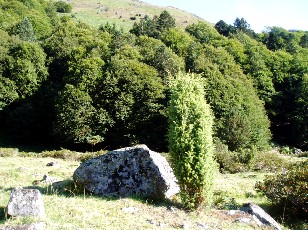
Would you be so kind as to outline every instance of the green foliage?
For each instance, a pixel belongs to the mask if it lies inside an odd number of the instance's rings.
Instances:
[[[185,57],[187,55],[189,47],[193,41],[193,38],[187,33],[176,28],[172,28],[168,30],[162,35],[162,38],[160,39],[178,55],[181,57]]]
[[[1,81],[0,86],[2,90],[0,94],[3,95],[0,99],[0,108],[10,104],[20,98],[25,98],[34,94],[46,79],[48,75],[46,65],[45,67],[46,56],[41,47],[37,43],[24,42],[17,39],[13,39],[3,32],[1,38],[3,43],[0,45],[1,53],[0,61],[1,65],[0,70],[0,77]]]
[[[242,162],[241,161],[240,157],[241,157],[240,153],[229,151],[228,146],[223,144],[219,142],[215,142],[215,158],[219,165],[220,172],[225,173],[236,173],[243,172],[248,170],[248,165]]]
[[[308,48],[308,33],[306,32],[301,38],[299,45],[303,48]]]
[[[143,57],[143,61],[157,70],[163,79],[166,79],[169,74],[175,75],[179,71],[184,69],[184,60],[171,51],[172,50],[165,45],[162,41],[144,36],[142,36],[137,39],[137,43],[140,53]]]
[[[113,127],[108,131],[108,141],[113,146],[125,146],[140,143],[145,143],[153,149],[162,147],[164,143],[161,137],[162,133],[166,133],[165,125],[166,121],[163,104],[165,100],[164,92],[165,88],[162,81],[157,72],[154,68],[136,60],[131,60],[127,59],[121,55],[115,55],[112,59],[105,76],[99,83],[98,106],[105,108],[113,119],[114,123]]]
[[[58,1],[54,3],[55,7],[56,7],[56,11],[60,13],[71,13],[72,11],[72,6],[64,1]]]
[[[134,23],[133,27],[130,31],[130,33],[134,34],[137,36],[145,36],[145,35],[150,37],[157,38],[159,37],[159,32],[157,29],[155,20],[150,18],[151,17],[146,17],[142,19],[141,19],[139,23]]]
[[[64,89],[60,92],[56,102],[56,109],[57,117],[54,126],[54,133],[61,142],[66,143],[86,143],[88,138],[95,135],[92,129],[93,121],[95,117],[97,112],[95,108],[93,107],[91,98],[87,93],[72,86],[67,84]]]
[[[211,205],[213,196],[213,180],[215,165],[213,158],[213,145],[212,134],[213,116],[209,106],[206,102],[204,92],[202,80],[197,76],[190,74],[185,74],[179,73],[170,83],[169,119],[168,140],[171,159],[175,174],[180,185],[182,200],[184,207],[190,209],[198,208],[203,203]]]
[[[31,23],[26,16],[20,23],[16,24],[15,28],[13,30],[13,34],[18,35],[21,40],[28,41],[35,41],[36,39],[36,37],[34,33],[33,27]]]
[[[282,213],[283,217],[290,216],[307,220],[308,209],[307,208],[308,196],[307,198],[308,190],[308,162],[307,160],[304,162],[295,164],[289,167],[285,172],[275,175],[269,176],[265,179],[263,183],[256,183],[256,189],[266,195],[273,203],[279,207],[279,209]]]
[[[175,27],[176,26],[175,21],[175,19],[170,15],[168,11],[164,10],[159,16],[157,20],[157,24],[156,26],[159,31],[163,32]]]
[[[266,115],[263,103],[258,97],[252,83],[242,72],[240,68],[234,61],[231,55],[221,48],[216,48],[209,45],[202,46],[196,46],[192,51],[196,53],[190,55],[190,60],[193,72],[201,73],[205,78],[207,83],[205,87],[207,100],[211,103],[212,108],[215,115],[215,136],[219,138],[225,145],[226,143],[231,151],[238,151],[247,148],[253,148],[256,146],[261,149],[267,147],[270,139],[269,121]]]
[[[55,22],[56,16],[52,13],[55,12],[52,8],[48,8],[48,4],[46,1],[35,0],[27,1],[9,0],[5,0],[0,3],[0,28],[1,28],[7,31],[12,31],[14,34],[14,30],[18,29],[16,32],[29,34],[31,28],[29,25],[31,23],[35,35],[37,39],[42,39],[51,34],[52,26],[52,21]],[[27,18],[29,22],[27,22],[23,19]],[[49,10],[47,14],[47,9]],[[21,35],[22,37],[25,35]]]
[[[303,31],[289,31],[285,29],[278,27],[271,27],[267,33],[266,36],[263,36],[262,42],[267,45],[268,49],[275,51],[279,50],[283,50],[288,52],[291,53],[296,53],[300,46],[305,47],[305,35]]]
[[[212,45],[221,43],[224,39],[224,37],[217,32],[213,27],[204,22],[201,22],[201,21],[196,24],[194,24],[187,26],[185,30],[190,34],[196,38],[199,42],[204,43],[212,44]]]
[[[271,151],[260,151],[255,154],[255,155],[251,161],[249,166],[251,170],[255,171],[270,172],[275,173],[280,172],[286,168],[288,167],[289,163],[287,160],[280,156],[275,152]]]
[[[233,27],[230,25],[229,25],[222,20],[221,20],[217,22],[214,27],[220,34],[227,37],[232,33],[234,32],[234,27]]]
[[[159,16],[159,17],[155,16],[152,20],[151,18],[147,16],[142,19],[141,19],[139,23],[134,23],[133,28],[129,31],[132,33],[138,36],[146,35],[147,36],[155,38],[159,38],[164,32],[170,29],[175,27],[175,19],[170,15],[168,11],[164,10]]]

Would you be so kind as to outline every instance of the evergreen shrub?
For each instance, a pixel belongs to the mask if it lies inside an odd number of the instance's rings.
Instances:
[[[187,74],[179,73],[174,79],[170,80],[169,122],[168,137],[169,149],[171,157],[171,162],[181,190],[181,195],[183,206],[188,209],[194,209],[200,207],[202,203],[209,205],[212,203],[213,195],[213,178],[215,166],[213,155],[213,145],[212,134],[213,116],[210,108],[205,99],[204,87],[200,77],[192,74]]]

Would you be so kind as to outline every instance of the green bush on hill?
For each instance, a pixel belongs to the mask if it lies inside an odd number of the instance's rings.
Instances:
[[[260,182],[256,184],[256,189],[266,195],[274,204],[278,206],[281,211],[281,214],[285,216],[290,216],[307,220],[308,209],[307,205],[308,201],[307,193],[308,195],[308,162],[307,160],[303,162],[295,164],[287,168],[285,172],[280,173],[276,175],[268,176],[262,183]]]
[[[169,123],[168,136],[169,149],[171,156],[171,160],[175,174],[178,180],[181,191],[182,202],[185,208],[192,209],[198,208],[201,204],[211,205],[213,200],[213,185],[215,166],[213,155],[213,145],[212,134],[213,116],[210,108],[205,99],[203,84],[201,77],[190,74],[185,74],[179,73],[175,78],[170,80],[170,88],[169,115],[168,119]]]
[[[58,1],[54,3],[56,7],[56,11],[60,13],[71,13],[72,11],[72,6],[64,1]]]

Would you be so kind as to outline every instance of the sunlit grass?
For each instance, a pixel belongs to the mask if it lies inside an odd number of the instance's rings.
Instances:
[[[193,212],[187,212],[180,207],[179,198],[175,197],[173,201],[155,202],[148,200],[136,198],[107,198],[94,196],[72,186],[67,186],[65,191],[55,191],[48,186],[48,184],[42,183],[34,184],[34,182],[42,179],[44,175],[48,175],[59,180],[67,180],[68,184],[73,185],[71,181],[72,175],[74,171],[79,165],[81,161],[67,160],[56,158],[48,157],[48,154],[55,156],[62,156],[65,150],[59,150],[63,153],[57,153],[53,151],[41,154],[33,153],[20,153],[0,158],[0,228],[4,226],[9,226],[39,221],[32,218],[11,218],[6,220],[3,213],[4,208],[7,204],[10,196],[11,190],[17,186],[37,188],[42,192],[45,206],[46,217],[40,220],[46,224],[46,229],[155,229],[159,228],[168,229],[184,228],[197,229],[201,229],[201,226],[206,226],[210,229],[253,229],[257,226],[235,223],[233,218],[227,214],[226,210],[203,208]],[[226,196],[234,198],[237,204],[248,202],[263,203],[265,199],[258,196],[254,190],[254,183],[262,179],[264,175],[259,173],[243,173],[239,174],[216,174],[216,192],[220,190],[221,194],[216,195],[222,197]],[[45,166],[50,162],[57,162],[59,166],[53,167]],[[135,212],[125,212],[123,208],[134,207]],[[228,206],[228,200],[223,200],[226,209],[232,208]]]
[[[127,0],[114,1],[108,0],[75,0],[70,2],[73,7],[72,14],[68,14],[69,16],[73,16],[76,20],[84,22],[97,28],[108,21],[110,23],[114,23],[118,26],[123,28],[125,31],[129,31],[132,27],[135,21],[137,22],[146,15],[150,16],[152,19],[155,15],[158,16],[165,9],[175,18],[178,26],[185,27],[190,24],[195,23],[201,19],[194,15],[172,7],[164,7],[154,6],[147,3],[141,2],[143,1]],[[130,19],[135,16],[135,20]]]

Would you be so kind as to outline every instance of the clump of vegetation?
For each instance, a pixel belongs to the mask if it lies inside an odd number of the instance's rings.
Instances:
[[[280,156],[275,152],[269,151],[259,151],[261,152],[257,152],[253,159],[251,160],[250,165],[250,170],[256,171],[271,172],[279,172],[288,167],[289,164],[287,160]]]
[[[81,153],[81,152],[72,151],[65,149],[61,149],[63,150],[45,151],[43,152],[38,156],[43,157],[50,157],[59,159],[76,161],[80,161],[82,162],[94,157],[101,155],[106,153],[108,151],[104,151],[90,152]]]
[[[204,90],[202,80],[197,76],[190,74],[180,74],[170,81],[169,121],[168,140],[171,159],[175,174],[178,180],[181,191],[182,202],[185,208],[191,209],[198,208],[202,203],[211,204],[213,197],[213,185],[215,165],[213,158],[213,147],[212,132],[213,116],[209,106],[205,100]]]
[[[57,1],[55,4],[56,10],[57,12],[62,13],[71,13],[72,11],[72,6],[69,4],[63,1]]]
[[[18,149],[14,148],[0,148],[0,157],[7,157],[14,156],[18,155],[19,151]]]
[[[227,192],[223,191],[216,191],[214,194],[214,199],[213,204],[216,209],[220,209],[221,210],[225,209],[230,210],[235,210],[239,208],[240,206],[240,204],[236,202],[235,198],[229,195]]]
[[[219,165],[220,172],[225,173],[235,173],[247,171],[248,168],[247,165],[242,162],[241,163],[240,154],[241,153],[229,151],[228,146],[219,142],[218,142],[216,143],[215,144],[215,158],[217,161]]]
[[[308,201],[308,161],[306,161],[292,165],[284,172],[266,177],[263,183],[260,182],[256,184],[256,189],[265,195],[271,200],[273,204],[279,207],[282,212],[283,217],[288,216],[305,219],[307,220],[308,209],[307,205]]]

